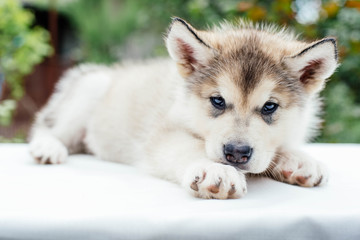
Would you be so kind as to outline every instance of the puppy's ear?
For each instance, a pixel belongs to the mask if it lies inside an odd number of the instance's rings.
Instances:
[[[166,40],[166,44],[168,51],[170,55],[177,63],[180,74],[184,77],[188,77],[190,75],[195,71],[200,68],[206,65],[213,56],[213,51],[211,47],[202,40],[197,32],[193,27],[183,20],[179,18],[173,18],[173,22],[170,26]]]
[[[308,93],[315,93],[320,91],[324,86],[326,79],[331,76],[337,67],[337,57],[338,59],[337,53],[336,40],[333,38],[327,38],[313,43],[308,47],[304,49],[299,53],[294,56],[284,58],[284,62],[286,66],[295,77],[301,82]]]

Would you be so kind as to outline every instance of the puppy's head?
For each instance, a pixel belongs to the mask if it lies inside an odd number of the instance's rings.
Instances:
[[[265,27],[254,27],[250,24],[241,23],[239,28],[226,24],[218,28],[207,31],[198,31],[182,19],[174,18],[165,41],[170,55],[177,64],[179,73],[183,78],[186,84],[186,104],[187,114],[191,117],[187,124],[194,132],[205,140],[206,152],[208,157],[214,161],[232,165],[246,172],[258,173],[266,170],[279,148],[290,143],[300,142],[306,137],[304,132],[307,127],[311,113],[311,105],[317,94],[323,87],[326,79],[333,73],[337,66],[337,60],[336,41],[332,38],[328,38],[312,43],[299,42],[291,33],[284,31],[277,32],[273,28]]]

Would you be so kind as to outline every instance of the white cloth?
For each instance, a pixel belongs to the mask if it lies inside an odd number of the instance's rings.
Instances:
[[[265,178],[248,178],[248,193],[243,199],[229,200],[203,200],[192,197],[179,186],[150,176],[134,168],[121,164],[102,161],[86,155],[75,155],[70,157],[67,163],[60,165],[38,165],[34,163],[27,150],[27,144],[0,144],[0,239],[179,239],[356,239],[360,239],[360,145],[312,144],[304,148],[309,154],[326,163],[330,172],[330,179],[327,186],[312,188],[303,188],[278,182]]]

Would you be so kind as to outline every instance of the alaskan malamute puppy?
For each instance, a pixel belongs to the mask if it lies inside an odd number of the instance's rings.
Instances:
[[[243,197],[247,190],[245,177],[247,173],[262,174],[283,182],[308,187],[317,186],[327,181],[326,168],[298,149],[300,145],[313,137],[320,123],[317,115],[320,111],[318,93],[323,89],[326,79],[331,76],[337,66],[336,39],[328,38],[310,43],[298,40],[291,32],[272,27],[240,22],[236,25],[225,23],[208,31],[199,31],[180,18],[174,18],[166,37],[166,45],[172,60],[154,60],[139,64],[126,64],[110,67],[94,65],[81,65],[67,72],[58,84],[55,92],[48,103],[38,114],[31,133],[30,152],[39,163],[63,163],[69,154],[84,151],[91,153],[102,159],[134,165],[160,177],[180,184],[197,197],[225,199]]]

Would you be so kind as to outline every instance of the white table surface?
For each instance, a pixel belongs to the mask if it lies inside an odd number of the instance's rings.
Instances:
[[[343,145],[317,144],[309,145],[304,148],[307,152],[327,164],[330,172],[330,181],[325,187],[305,188],[289,185],[265,178],[248,178],[248,193],[243,199],[229,200],[205,200],[194,198],[177,185],[155,178],[126,165],[102,161],[87,155],[72,155],[65,165],[38,165],[34,163],[27,150],[27,144],[0,144],[0,239],[159,239],[336,239],[360,239],[360,145]]]

